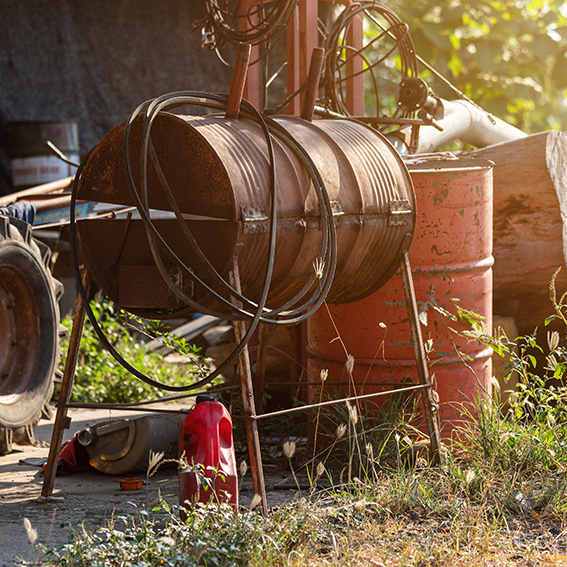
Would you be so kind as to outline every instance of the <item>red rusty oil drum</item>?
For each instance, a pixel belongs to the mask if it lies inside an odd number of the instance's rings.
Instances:
[[[429,373],[434,379],[439,396],[442,435],[449,436],[454,426],[462,417],[458,403],[473,401],[485,391],[491,392],[491,349],[476,342],[471,342],[450,332],[448,327],[463,330],[467,327],[448,320],[431,306],[436,305],[456,314],[455,300],[463,308],[482,316],[485,333],[491,333],[492,303],[492,163],[482,159],[459,159],[442,161],[426,161],[409,166],[416,193],[418,218],[414,240],[409,252],[424,341],[435,349],[429,355]],[[348,354],[354,357],[353,383],[347,392],[362,394],[387,389],[385,385],[407,381],[417,382],[417,371],[401,277],[398,272],[381,289],[365,299],[348,304],[323,306],[308,321],[308,368],[311,381],[318,381],[321,368],[329,369],[329,381],[349,381],[345,366]]]
[[[152,141],[161,167],[183,216],[204,254],[226,282],[237,256],[243,295],[256,302],[262,290],[269,249],[270,174],[266,141],[258,123],[245,119],[232,120],[219,116],[183,116],[161,113],[152,125]],[[410,242],[415,228],[415,198],[409,174],[400,156],[379,132],[362,124],[345,120],[319,120],[311,123],[296,117],[273,117],[309,155],[322,178],[331,203],[337,238],[337,259],[335,277],[329,292],[330,300],[337,303],[359,299],[377,290],[398,268],[400,255]],[[147,318],[164,319],[186,315],[193,312],[170,291],[155,265],[143,223],[140,219],[100,218],[78,222],[77,229],[82,252],[94,279],[109,297],[122,308]],[[282,305],[291,300],[313,276],[322,242],[321,215],[314,187],[303,163],[283,139],[273,136],[278,187],[278,218],[274,268],[267,307]],[[92,151],[79,180],[77,199],[133,205],[125,174],[122,144],[124,129],[123,123],[112,130]],[[177,256],[213,289],[221,291],[210,278],[201,259],[191,250],[172,212],[152,164],[148,169],[149,206],[156,211],[155,227]],[[219,305],[171,263],[165,267],[188,297],[213,310]],[[140,124],[135,122],[130,138],[131,162],[138,165],[141,133]],[[135,177],[139,168],[132,168]]]

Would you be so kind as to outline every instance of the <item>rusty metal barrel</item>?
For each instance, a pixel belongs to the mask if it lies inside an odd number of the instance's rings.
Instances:
[[[414,241],[409,253],[424,340],[429,350],[429,370],[439,395],[442,434],[448,436],[462,417],[462,404],[469,404],[491,390],[491,349],[454,333],[450,329],[461,331],[470,327],[442,316],[437,307],[455,314],[458,306],[483,317],[484,331],[490,334],[492,317],[492,163],[482,159],[459,159],[443,161],[426,161],[409,166],[418,204],[418,218]],[[391,384],[415,380],[417,373],[401,277],[397,274],[377,292],[358,302],[321,308],[308,321],[309,374],[312,381],[318,381],[321,368],[328,368],[330,380],[352,381],[351,390],[361,394],[389,388]],[[349,354],[354,357],[354,367],[351,380],[344,368]]]
[[[205,256],[227,282],[233,262],[237,257],[243,295],[255,301],[261,292],[268,258],[270,215],[270,171],[265,137],[257,123],[248,119],[228,119],[215,115],[195,117],[161,113],[152,125],[151,138],[160,167],[186,222]],[[337,239],[336,275],[327,299],[335,304],[358,300],[376,291],[398,268],[400,255],[410,244],[415,227],[415,199],[411,179],[403,161],[381,134],[362,124],[344,120],[321,120],[311,123],[296,117],[274,117],[309,155],[322,178],[331,203]],[[163,319],[185,315],[193,311],[169,290],[155,265],[142,220],[134,217],[78,221],[77,231],[84,258],[96,282],[118,306],[145,317]],[[283,140],[273,137],[278,195],[277,238],[273,276],[267,306],[284,305],[304,287],[316,269],[322,240],[320,205],[304,163]],[[126,180],[122,142],[125,125],[118,125],[95,147],[84,167],[77,191],[77,199],[134,205]],[[211,289],[219,289],[201,260],[187,244],[153,165],[148,165],[148,195],[153,223],[169,246]],[[218,308],[216,300],[188,281],[174,263],[169,263],[166,270],[184,292],[205,307]],[[130,137],[130,155],[133,163],[139,155],[142,133],[140,122],[134,122]],[[133,176],[138,182],[140,173],[134,168]]]

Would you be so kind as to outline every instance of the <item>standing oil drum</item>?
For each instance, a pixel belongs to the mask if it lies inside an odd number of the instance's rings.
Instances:
[[[64,162],[45,148],[45,142],[50,141],[58,148],[72,161],[79,163],[78,124],[73,121],[21,121],[8,124],[9,136],[9,147],[12,169],[12,180],[14,188],[21,189],[63,179],[74,175],[76,168]]]
[[[482,159],[460,159],[439,161],[424,161],[408,166],[416,191],[418,218],[414,241],[409,252],[424,341],[429,352],[429,373],[433,378],[439,397],[442,434],[447,437],[462,418],[463,403],[471,403],[491,390],[491,349],[477,342],[471,342],[450,330],[462,331],[468,327],[441,314],[440,309],[456,314],[457,306],[481,316],[485,332],[491,334],[492,299],[492,163]],[[363,300],[343,305],[322,306],[308,321],[308,365],[311,382],[318,381],[321,368],[329,369],[329,381],[350,383],[348,393],[362,394],[390,388],[394,384],[416,380],[417,373],[402,280],[398,273],[378,291]],[[348,354],[355,358],[351,379],[345,369]]]

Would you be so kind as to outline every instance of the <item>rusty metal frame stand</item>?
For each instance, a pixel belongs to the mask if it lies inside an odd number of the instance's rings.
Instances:
[[[68,353],[61,386],[61,390],[53,429],[51,441],[41,494],[36,501],[40,503],[61,500],[52,496],[60,451],[63,438],[64,430],[69,428],[71,420],[67,415],[68,404],[70,400],[84,322],[85,314],[85,306],[80,293],[77,300],[70,339]],[[91,274],[86,267],[83,267],[81,276],[84,289],[88,298],[90,291],[92,280]]]
[[[414,347],[419,383],[424,385],[429,383],[429,378],[427,362],[425,350],[423,342],[418,314],[418,308],[415,293],[411,268],[407,248],[403,254],[400,268],[401,272],[407,308]],[[431,388],[422,388],[421,393],[425,416],[429,432],[431,448],[431,455],[435,463],[439,464],[441,461],[441,454],[440,449],[441,445],[439,427],[435,409],[436,405],[433,397]]]
[[[260,445],[252,375],[248,346],[247,344],[239,355],[238,362],[244,416],[248,419],[245,420],[250,464],[254,493],[261,497],[261,510],[264,515],[268,514],[267,502]],[[238,261],[234,258],[231,282],[236,292],[241,293],[241,288]],[[242,341],[246,333],[246,323],[242,321],[233,321],[236,343],[238,344]]]

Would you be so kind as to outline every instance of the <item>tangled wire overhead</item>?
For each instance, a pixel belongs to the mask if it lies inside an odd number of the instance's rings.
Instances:
[[[286,30],[298,0],[259,0],[244,7],[245,3],[241,0],[204,0],[207,17],[195,24],[194,29],[201,29],[203,34],[202,45],[211,50],[215,50],[221,59],[219,51],[226,43],[237,45],[242,42],[252,45],[263,45],[263,56],[271,50]]]
[[[376,102],[376,116],[380,116],[380,85],[387,84],[387,77],[377,75],[378,71],[384,75],[384,68],[378,67],[383,64],[389,65],[397,51],[399,55],[400,70],[402,77],[417,77],[418,65],[413,43],[406,24],[400,20],[394,12],[385,6],[376,2],[353,2],[341,12],[328,31],[324,44],[326,55],[324,78],[325,95],[329,102],[333,111],[348,115],[345,97],[345,90],[346,81],[362,74],[370,79]],[[365,25],[375,27],[376,35],[359,49],[349,44],[349,32],[356,18],[366,18]],[[353,71],[354,63],[359,63],[359,71]],[[403,112],[402,117],[409,117],[410,113]],[[397,109],[395,115],[399,115],[401,110]]]

